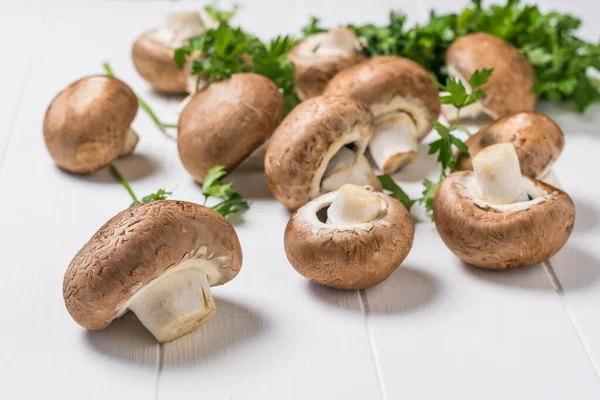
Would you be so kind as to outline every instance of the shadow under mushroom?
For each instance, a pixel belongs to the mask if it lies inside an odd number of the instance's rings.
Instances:
[[[148,155],[135,153],[124,158],[119,159],[114,162],[118,167],[123,176],[130,182],[141,180],[151,175],[159,169],[159,163],[155,159]],[[120,185],[110,173],[107,167],[87,175],[77,175],[61,169],[64,174],[73,179],[96,183],[111,184]]]

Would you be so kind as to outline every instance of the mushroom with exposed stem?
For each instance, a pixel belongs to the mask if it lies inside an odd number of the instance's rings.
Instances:
[[[440,111],[439,93],[434,81],[427,71],[413,61],[401,57],[384,56],[373,58],[346,69],[338,74],[330,81],[325,90],[325,95],[340,96],[350,96],[368,105],[375,117],[373,137],[369,143],[369,151],[377,167],[385,174],[391,174],[416,159],[418,143],[430,132],[432,127],[429,120],[438,118]]]
[[[469,153],[459,153],[457,165],[459,170],[473,170],[472,157],[487,147],[499,143],[512,143],[516,151],[519,161],[522,174],[544,182],[556,187],[561,187],[551,168],[561,153],[564,146],[564,136],[559,126],[547,116],[536,112],[521,112],[500,119],[493,123],[484,127],[466,141]]]
[[[189,39],[203,34],[206,29],[199,12],[174,12],[167,15],[163,27],[144,33],[135,40],[132,50],[132,56],[133,62],[139,74],[157,91],[168,93],[194,93],[198,83],[203,87],[207,82],[197,82],[197,77],[191,75],[189,65],[179,70],[174,60],[174,51],[185,44]]]
[[[371,137],[372,125],[372,116],[365,105],[349,97],[330,97],[320,96],[302,102],[291,111],[279,126],[270,141],[265,158],[265,173],[268,184],[274,196],[289,209],[296,209],[323,193],[336,190],[347,183],[372,186],[380,189],[380,184],[363,154]]]
[[[537,102],[537,97],[533,90],[535,79],[535,71],[524,55],[520,53],[518,49],[508,42],[487,33],[473,33],[464,36],[454,41],[447,51],[446,60],[447,70],[449,77],[460,79],[470,93],[471,88],[468,82],[469,77],[477,70],[493,68],[494,71],[488,82],[479,88],[487,92],[483,98],[471,105],[461,109],[459,116],[461,120],[470,120],[474,121],[483,116],[489,117],[493,120],[521,111],[533,111]],[[457,109],[451,105],[442,105],[442,114],[449,122],[453,122],[457,117]]]
[[[433,202],[434,221],[441,237],[450,250],[465,262],[487,269],[506,269],[536,264],[549,258],[561,249],[572,232],[575,214],[574,206],[569,196],[561,190],[534,179],[522,176],[517,153],[512,143],[500,143],[485,148],[472,158],[473,171],[455,172],[444,179],[437,190]]]
[[[168,342],[191,332],[206,322],[216,310],[210,287],[226,283],[238,275],[242,262],[242,252],[238,238],[233,227],[222,216],[207,208],[193,203],[164,200],[136,205],[116,215],[100,228],[75,256],[71,262],[64,277],[63,290],[65,304],[72,318],[84,328],[96,330],[105,328],[129,310],[133,311],[145,327],[161,342]]]
[[[337,28],[311,35],[299,42],[290,52],[287,58],[295,67],[298,96],[302,100],[321,95],[328,81],[342,70],[356,64],[366,58],[362,51],[363,47],[354,30],[346,28]]]
[[[380,192],[373,192],[370,187],[362,187],[348,184],[343,186],[337,191],[325,194],[311,201],[297,210],[292,216],[286,228],[284,241],[287,257],[292,266],[303,276],[320,284],[340,289],[354,290],[368,288],[381,282],[391,275],[407,256],[412,246],[414,235],[414,226],[408,211],[399,201]]]
[[[45,143],[50,154],[58,166],[73,173],[84,174],[96,171],[110,164],[118,158],[132,153],[138,141],[138,136],[130,127],[137,113],[138,103],[134,92],[123,82],[113,77],[105,76],[89,76],[76,81],[63,90],[53,99],[46,112],[43,128]]]
[[[196,93],[184,109],[178,123],[178,145],[179,155],[184,166],[196,182],[202,183],[207,172],[216,165],[223,165],[228,173],[234,169],[267,141],[280,121],[283,113],[283,97],[275,84],[266,77],[251,73],[233,74],[229,80],[211,84],[206,90]]]

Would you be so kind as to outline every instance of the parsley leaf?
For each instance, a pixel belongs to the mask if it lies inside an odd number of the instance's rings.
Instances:
[[[309,24],[302,28],[303,35],[306,37],[314,34],[326,31],[326,29],[320,26],[321,21],[320,20],[320,19],[314,16],[312,16],[311,15]]]
[[[417,201],[412,199],[403,191],[401,187],[396,184],[392,177],[386,174],[386,175],[377,176],[382,185],[383,189],[390,192],[390,196],[391,196],[401,202],[409,212],[411,208]]]
[[[226,175],[227,173],[223,165],[219,165],[210,169],[205,176],[203,185],[202,186],[202,191],[205,197],[204,205],[205,205],[210,197],[217,197],[223,200],[210,208],[222,215],[226,217],[242,212],[249,209],[249,203],[236,191],[232,188],[232,183],[224,184],[220,183],[220,178]]]
[[[132,204],[131,202],[130,207],[136,205],[153,201],[160,200],[165,200],[173,193],[167,191],[163,189],[159,189],[157,192],[143,197],[141,202],[135,194],[129,183],[123,176],[114,164],[110,164],[108,167],[111,174],[126,190],[132,199]]]
[[[433,221],[433,199],[437,190],[437,189],[443,178],[442,176],[438,181],[434,182],[426,178],[423,182],[425,188],[422,193],[422,197],[417,200],[419,203],[424,205],[427,214]]]

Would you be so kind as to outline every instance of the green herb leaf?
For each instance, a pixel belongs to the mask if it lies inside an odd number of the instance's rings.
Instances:
[[[409,212],[411,208],[417,201],[412,199],[403,191],[401,187],[397,185],[391,176],[387,175],[379,175],[378,178],[382,185],[383,189],[390,192],[390,196],[396,199],[402,203]]]
[[[428,179],[424,180],[423,184],[425,188],[422,193],[422,197],[418,201],[419,203],[424,205],[427,214],[433,221],[433,200],[438,187],[441,182],[442,178],[436,182],[434,182]]]
[[[326,31],[326,29],[321,27],[320,24],[321,23],[320,19],[314,16],[312,16],[311,15],[309,24],[308,24],[302,28],[302,31],[305,37],[308,36],[318,33]]]
[[[226,175],[227,173],[223,165],[219,165],[210,169],[205,176],[203,185],[202,186],[202,191],[205,197],[205,205],[210,197],[217,197],[223,200],[210,208],[214,210],[225,217],[245,211],[249,208],[249,203],[236,191],[232,188],[232,183],[224,184],[220,183],[220,178]]]
[[[160,189],[155,193],[153,193],[142,198],[141,203],[145,203],[153,201],[162,200],[166,200],[171,194],[172,196],[172,192],[167,191],[164,189]]]

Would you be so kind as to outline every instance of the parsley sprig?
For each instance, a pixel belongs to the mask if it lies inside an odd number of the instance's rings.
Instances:
[[[227,174],[223,165],[219,165],[210,169],[205,176],[202,187],[202,191],[205,197],[204,204],[205,206],[211,197],[216,197],[222,200],[209,208],[226,217],[239,213],[249,209],[249,204],[238,192],[234,190],[231,183],[222,184],[219,179]]]
[[[109,164],[109,170],[111,174],[126,190],[132,199],[132,204],[131,202],[130,207],[135,205],[149,202],[159,200],[166,200],[173,193],[167,191],[163,189],[159,189],[157,192],[143,197],[139,200],[128,181],[126,180],[114,164]]]

